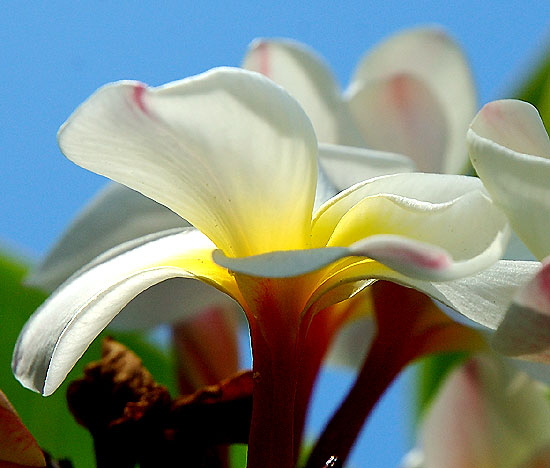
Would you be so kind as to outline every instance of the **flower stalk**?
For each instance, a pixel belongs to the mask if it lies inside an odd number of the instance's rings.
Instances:
[[[330,420],[311,453],[305,468],[318,468],[332,456],[336,456],[344,464],[367,418],[383,394],[395,378],[409,363],[422,356],[433,352],[450,351],[478,350],[486,346],[481,336],[473,330],[460,325],[444,315],[428,297],[414,290],[391,283],[382,281],[371,286],[377,323],[377,333],[354,384],[339,408]]]

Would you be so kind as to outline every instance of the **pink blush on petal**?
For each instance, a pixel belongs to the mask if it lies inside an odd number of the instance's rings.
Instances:
[[[146,90],[146,85],[139,83],[134,86],[133,93],[132,97],[133,101],[141,111],[145,114],[149,116],[149,111],[145,104],[143,96]]]
[[[449,267],[451,263],[447,255],[443,253],[439,253],[412,251],[413,250],[394,248],[392,254],[395,258],[400,258],[405,260],[409,263],[417,265],[425,269],[436,270],[442,270]]]
[[[269,77],[270,73],[269,46],[266,42],[261,42],[257,47],[259,59],[258,63],[259,69],[258,71],[262,74]]]

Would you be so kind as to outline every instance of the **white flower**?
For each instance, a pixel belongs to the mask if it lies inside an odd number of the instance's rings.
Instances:
[[[542,261],[542,266],[532,280],[516,293],[504,320],[497,330],[493,342],[498,351],[511,356],[550,363],[549,345],[550,341],[550,245],[550,140],[538,113],[532,105],[518,100],[502,100],[488,103],[475,118],[468,133],[471,160],[479,175],[494,201],[506,214],[516,234],[537,258]]]
[[[467,166],[467,155],[465,135],[477,108],[475,89],[469,67],[460,48],[441,28],[423,27],[403,31],[390,37],[367,53],[358,65],[347,90],[342,94],[330,70],[321,58],[306,46],[290,40],[262,39],[252,43],[242,65],[246,68],[263,73],[285,88],[298,100],[310,118],[320,142],[369,148],[410,156],[421,171],[456,173],[464,172]],[[360,181],[361,174],[346,172],[340,176],[347,183]],[[403,172],[396,166],[393,172]],[[321,159],[330,174],[327,163]]]

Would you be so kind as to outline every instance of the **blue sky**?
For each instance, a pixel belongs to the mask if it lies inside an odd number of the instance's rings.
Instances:
[[[256,37],[290,37],[306,43],[318,51],[332,67],[339,82],[345,87],[359,57],[373,45],[399,29],[426,24],[439,24],[446,28],[463,47],[470,60],[479,91],[480,103],[507,96],[545,45],[550,44],[550,2],[546,0],[497,0],[449,2],[433,0],[401,2],[396,0],[352,2],[324,2],[196,1],[125,2],[119,0],[26,2],[4,0],[0,24],[0,53],[3,99],[0,107],[2,156],[0,160],[3,193],[0,223],[0,243],[33,259],[44,253],[75,213],[106,182],[102,178],[77,167],[65,159],[57,148],[55,136],[58,127],[81,102],[102,84],[119,79],[138,79],[153,86],[198,73],[219,65],[239,65],[248,43]],[[359,452],[354,456],[354,466],[395,467],[406,446],[407,424],[402,422],[403,404],[410,390],[401,382],[379,409]],[[331,382],[349,380],[348,374],[332,373],[324,377]]]

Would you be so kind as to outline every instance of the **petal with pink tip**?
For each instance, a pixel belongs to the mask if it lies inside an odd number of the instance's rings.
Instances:
[[[350,253],[359,256],[364,256],[379,262],[406,276],[428,281],[441,281],[447,279],[454,279],[453,268],[453,260],[446,251],[436,246],[393,235],[375,235],[354,243],[350,248]],[[462,277],[462,272],[457,275]]]
[[[462,173],[467,165],[467,152],[464,139],[469,124],[476,111],[476,94],[470,69],[463,53],[456,43],[439,27],[421,27],[407,30],[392,36],[369,52],[360,63],[353,78],[347,94],[351,102],[363,87],[369,87],[371,82],[391,81],[393,77],[406,75],[411,76],[422,82],[429,93],[441,107],[438,114],[443,116],[446,123],[446,141],[444,154],[432,156],[435,166],[428,167],[431,172],[440,166],[445,173]],[[366,115],[356,108],[355,117],[359,122]],[[436,161],[437,156],[443,158],[443,163]]]
[[[539,114],[535,107],[527,102],[510,99],[505,99],[491,102],[485,105],[476,116],[471,124],[471,128],[473,133],[513,152],[534,155],[543,158],[550,159],[550,143],[549,138]]]
[[[550,254],[550,240],[548,236],[550,229],[550,141],[537,111],[532,105],[521,101],[511,100],[503,100],[489,103],[480,111],[472,123],[468,135],[468,142],[471,161],[491,196],[506,213],[515,232],[539,260]]]
[[[296,101],[282,89],[261,75],[240,69],[221,68],[157,88],[148,88],[137,82],[121,82],[108,85],[100,89],[78,108],[59,131],[58,140],[63,153],[75,163],[128,186],[170,208],[203,232],[229,255],[250,255],[278,249],[303,248],[307,246],[317,178],[317,143],[311,123]]]
[[[349,104],[364,138],[368,146],[374,149],[404,154],[410,157],[421,171],[444,172],[444,154],[446,153],[449,136],[448,123],[437,98],[423,82],[414,76],[402,73],[370,81],[355,92]]]
[[[319,141],[325,143],[359,146],[365,146],[363,141],[356,129],[346,106],[343,101],[340,90],[329,68],[317,54],[306,46],[295,41],[279,39],[258,39],[251,43],[243,62],[244,68],[262,73],[283,87],[298,100],[311,120]]]
[[[444,281],[475,273],[489,266],[500,258],[506,246],[509,230],[505,217],[484,193],[479,180],[462,176],[423,174],[412,173],[382,177],[354,186],[328,202],[319,210],[314,221],[313,234],[314,243],[330,246],[350,247],[351,252],[359,252],[357,245],[376,247],[370,254],[364,251],[360,254],[373,258],[414,278],[413,269],[424,279],[435,281]]]

